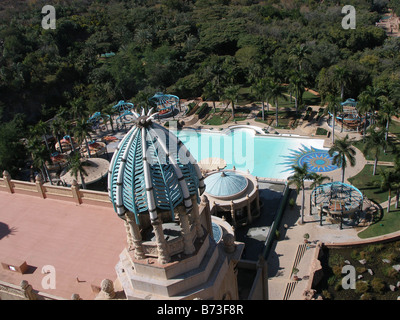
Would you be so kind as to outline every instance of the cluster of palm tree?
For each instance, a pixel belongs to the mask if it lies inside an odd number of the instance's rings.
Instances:
[[[61,153],[66,154],[66,150],[63,150],[63,146],[60,139],[65,135],[72,136],[79,147],[85,142],[87,152],[81,152],[80,147],[76,148],[76,144],[70,138],[71,150],[68,154],[68,168],[77,181],[79,174],[82,182],[82,187],[86,188],[84,178],[87,174],[84,167],[87,163],[81,158],[86,156],[90,159],[89,139],[91,139],[93,132],[92,124],[88,120],[88,115],[82,100],[76,99],[71,103],[69,108],[62,107],[56,116],[51,120],[46,122],[40,121],[35,125],[30,128],[30,137],[27,141],[26,146],[27,150],[31,156],[33,169],[40,171],[45,181],[53,182],[50,174],[47,165],[51,160],[51,155],[56,151],[55,144],[51,144],[48,140],[49,135],[53,136],[58,143],[59,149]],[[110,120],[111,130],[113,130],[112,116],[116,113],[111,107],[107,107],[102,110],[103,113],[110,115]]]
[[[379,185],[382,190],[388,190],[388,201],[387,212],[390,212],[392,193],[392,191],[395,191],[396,197],[395,205],[395,209],[398,209],[398,206],[400,198],[400,158],[398,155],[395,159],[393,168],[381,171],[380,174],[381,177]]]
[[[302,66],[303,62],[308,60],[307,55],[311,52],[306,45],[296,45],[290,52],[290,61],[294,62],[295,67],[291,73],[283,77],[272,70],[263,71],[259,69],[255,74],[251,73],[249,75],[251,85],[250,89],[254,98],[262,102],[262,120],[265,121],[265,105],[269,109],[270,101],[275,105],[276,113],[276,117],[275,126],[278,126],[278,115],[279,111],[278,100],[288,100],[287,90],[283,84],[283,80],[289,82],[288,88],[291,96],[294,92],[296,113],[298,112],[299,107],[303,102],[302,98],[305,88],[307,82],[305,74],[302,70]],[[239,97],[240,86],[235,84],[232,79],[228,76],[223,80],[220,67],[214,66],[210,73],[214,74],[209,82],[203,87],[203,97],[212,101],[214,110],[216,110],[215,101],[220,99],[230,102],[226,105],[226,109],[231,103],[232,118],[235,119],[235,105]]]
[[[305,181],[309,180],[312,181],[309,188],[313,189],[324,182],[325,180],[329,179],[329,177],[312,172],[309,171],[307,163],[305,163],[301,166],[292,166],[293,171],[294,171],[293,175],[288,177],[288,185],[295,185],[297,192],[302,191],[301,217],[301,224],[305,223],[304,222],[304,218],[305,196]]]
[[[363,136],[364,148],[364,152],[374,157],[374,162],[373,175],[375,175],[377,170],[377,165],[379,157],[382,153],[386,153],[388,148],[390,147],[394,156],[396,156],[398,152],[395,141],[389,134],[390,125],[392,121],[392,117],[400,115],[400,109],[396,100],[389,91],[379,87],[368,86],[359,96],[358,111],[364,115],[365,119]],[[367,117],[369,117],[370,125],[369,129],[366,128],[367,122]]]
[[[304,163],[303,166],[292,166],[294,173],[288,179],[288,185],[296,185],[297,192],[302,191],[301,221],[304,224],[304,215],[305,193],[305,181],[308,180],[312,181],[309,188],[313,189],[324,182],[326,180],[330,177],[311,172],[309,171],[307,163]],[[344,184],[345,170],[348,164],[351,166],[355,166],[356,162],[356,157],[355,159],[356,152],[350,140],[348,135],[342,139],[337,139],[333,145],[328,152],[332,158],[332,164],[337,166],[341,168],[342,172],[341,179]]]
[[[272,102],[275,106],[276,113],[275,126],[278,126],[279,112],[278,100],[288,100],[287,90],[280,79],[272,70],[262,77],[256,78],[251,88],[255,98],[261,101],[262,107],[262,121],[265,121],[265,101],[269,112],[269,102]],[[303,100],[302,98],[307,82],[305,74],[302,70],[303,61],[308,61],[307,55],[311,52],[306,45],[297,45],[289,52],[289,60],[294,62],[295,67],[290,74],[288,74],[284,80],[289,82],[288,88],[291,98],[293,93],[294,95],[296,114],[299,110],[299,106],[303,104]]]

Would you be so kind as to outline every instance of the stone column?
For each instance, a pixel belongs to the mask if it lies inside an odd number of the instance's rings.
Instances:
[[[236,223],[235,212],[233,200],[231,200],[231,205],[230,203],[231,208],[230,212],[231,210],[231,213],[232,223],[234,227],[236,227]]]
[[[127,218],[125,219],[124,220],[124,225],[126,230],[127,238],[128,251],[129,251],[135,248],[134,247],[133,238],[130,230],[130,226],[128,220],[128,218]]]
[[[28,299],[29,300],[37,300],[37,295],[33,291],[32,285],[29,284],[28,281],[24,280],[22,280],[20,284],[20,286],[23,291],[24,297]]]
[[[181,232],[183,236],[184,246],[184,253],[188,255],[194,253],[195,249],[194,245],[193,244],[190,232],[190,227],[185,207],[181,206],[178,206],[178,210],[181,228],[182,228]]]
[[[71,187],[71,192],[72,190],[73,197],[77,203],[77,204],[81,204],[80,189],[78,184],[76,180],[73,180]]]
[[[42,185],[43,187],[43,180],[41,175],[39,174],[38,174],[35,179],[35,183],[37,188],[38,194],[39,192],[40,197],[44,199],[45,198],[45,194]]]
[[[5,186],[10,193],[14,193],[14,192],[11,181],[11,177],[8,171],[4,170],[6,171],[3,171],[3,177],[5,185]]]
[[[196,229],[196,233],[198,238],[199,238],[203,237],[204,233],[203,229],[201,225],[199,213],[199,209],[197,201],[197,196],[195,195],[191,197],[193,207],[192,212],[192,213],[194,220],[194,225]]]
[[[251,224],[252,222],[251,208],[251,204],[250,199],[248,193],[246,196],[247,208],[247,212],[248,224]]]
[[[165,264],[169,262],[171,258],[170,257],[168,250],[166,241],[164,235],[162,225],[162,221],[160,221],[158,217],[156,220],[151,221],[153,228],[155,234],[157,247],[158,255],[158,260],[160,264]]]
[[[138,259],[146,259],[145,254],[142,245],[142,238],[137,224],[135,218],[131,215],[134,215],[132,213],[128,211],[125,215],[127,223],[128,223],[129,227],[129,233],[131,237],[133,243],[133,247],[135,250],[135,258]]]
[[[209,235],[213,238],[212,225],[211,213],[210,210],[209,201],[206,195],[203,194],[201,198],[201,206],[204,206],[204,208],[202,212],[202,215],[204,215],[206,226],[206,230],[207,230]]]

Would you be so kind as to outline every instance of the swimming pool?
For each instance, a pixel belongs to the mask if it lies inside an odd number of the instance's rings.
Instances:
[[[287,160],[292,158],[293,153],[306,148],[311,149],[317,149],[320,151],[327,151],[323,147],[324,139],[313,139],[276,136],[270,136],[256,135],[253,129],[242,129],[228,130],[225,132],[214,132],[207,130],[197,131],[193,129],[184,129],[175,133],[189,150],[197,161],[211,157],[216,157],[224,159],[227,164],[227,168],[232,169],[234,165],[238,170],[249,170],[252,175],[260,177],[279,179],[285,179],[292,174],[291,165]]]

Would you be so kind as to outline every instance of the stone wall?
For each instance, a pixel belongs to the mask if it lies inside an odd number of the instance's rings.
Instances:
[[[30,182],[15,180],[11,179],[10,175],[5,170],[3,173],[3,178],[0,178],[0,191],[11,193],[37,196],[44,199],[52,199],[70,201],[79,204],[89,204],[113,207],[109,199],[108,193],[90,190],[81,189],[76,182],[70,187],[55,186],[46,184],[44,184],[39,175],[34,182]]]

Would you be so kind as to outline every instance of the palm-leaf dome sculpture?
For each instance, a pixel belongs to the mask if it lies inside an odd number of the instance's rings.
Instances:
[[[198,205],[201,195],[205,189],[204,180],[196,161],[180,140],[171,132],[153,121],[155,114],[151,115],[151,109],[147,115],[143,111],[141,115],[133,111],[134,125],[121,141],[110,163],[108,179],[108,186],[109,196],[115,211],[121,218],[129,220],[134,231],[136,243],[137,256],[144,257],[146,253],[141,250],[138,244],[142,240],[137,230],[139,226],[145,226],[150,222],[153,227],[156,237],[157,247],[165,253],[159,254],[159,260],[163,263],[169,262],[162,226],[163,220],[175,221],[177,215],[182,228],[182,233],[185,239],[185,254],[193,251],[193,239],[189,239],[190,230],[187,214],[194,212],[194,220],[198,219]],[[197,223],[196,228],[201,229],[201,224]],[[198,229],[199,234],[203,233]]]

